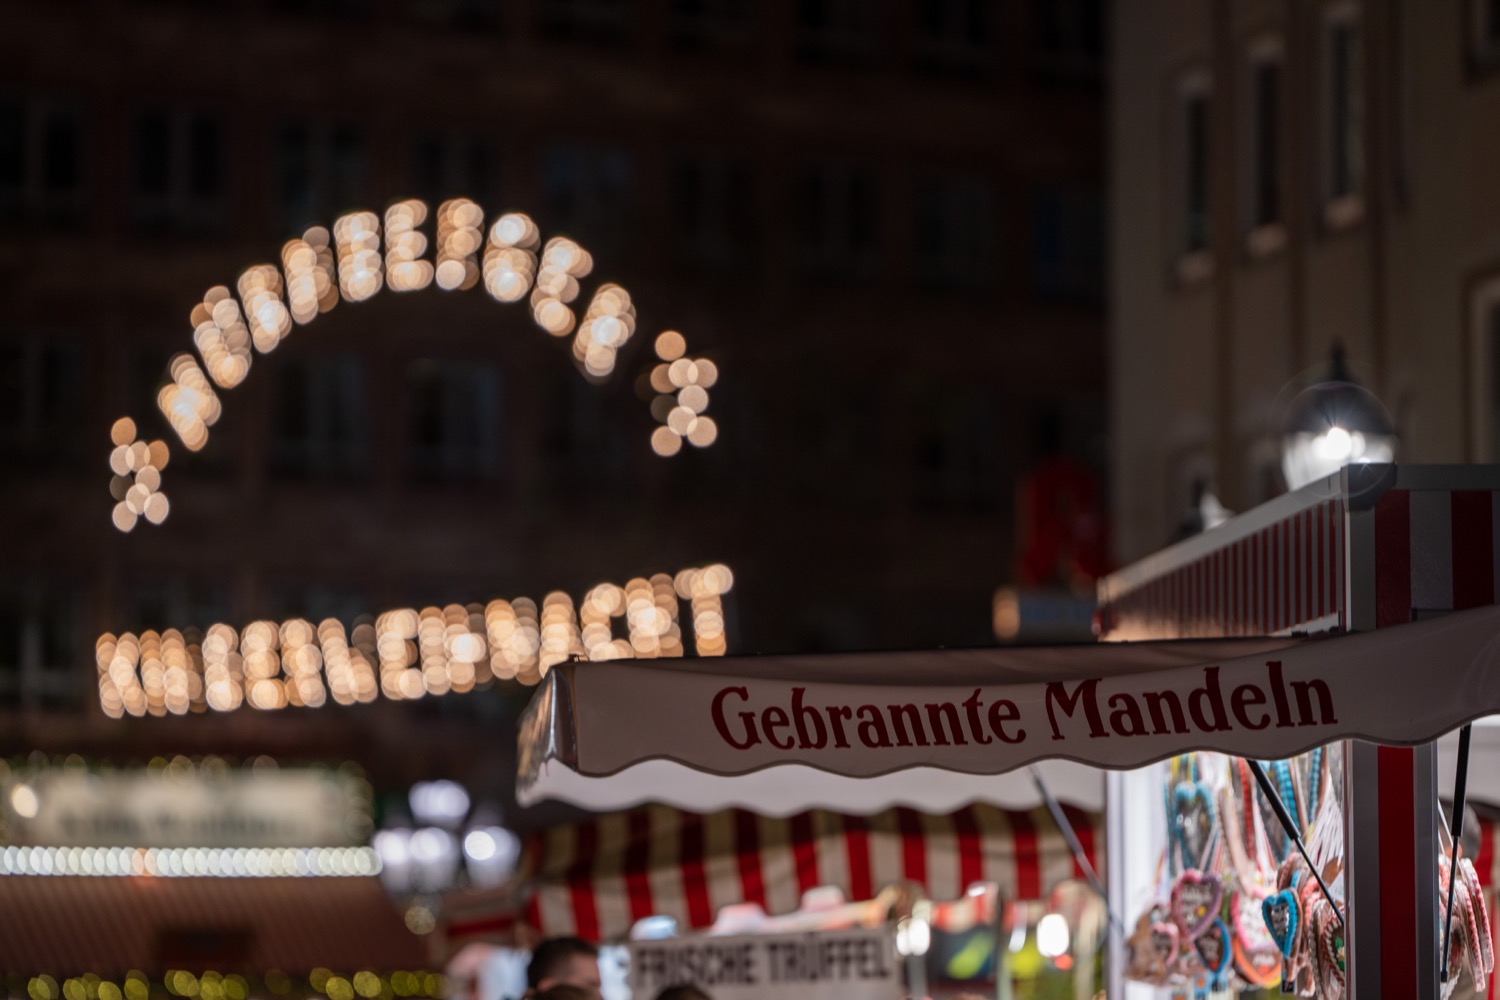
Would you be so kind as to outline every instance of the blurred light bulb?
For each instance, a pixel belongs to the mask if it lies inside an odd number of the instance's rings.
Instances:
[[[1038,922],[1036,934],[1038,952],[1048,958],[1055,958],[1067,952],[1070,938],[1069,929],[1065,919],[1059,913],[1049,913]]]

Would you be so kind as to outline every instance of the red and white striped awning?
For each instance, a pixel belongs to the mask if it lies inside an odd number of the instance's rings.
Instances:
[[[738,809],[701,815],[655,804],[552,829],[529,840],[522,864],[532,890],[524,920],[543,935],[574,934],[594,941],[623,937],[637,920],[656,914],[674,917],[682,931],[709,928],[722,906],[754,902],[772,916],[796,911],[804,892],[823,885],[838,886],[850,900],[869,900],[885,886],[904,882],[920,884],[928,897],[943,901],[961,897],[973,883],[995,883],[1006,899],[1038,899],[1059,881],[1082,876],[1064,840],[1045,808],[1015,811],[977,804],[946,815],[931,815],[900,807],[863,818],[816,810],[776,819]],[[1064,805],[1091,864],[1101,867],[1103,835],[1098,815]]]

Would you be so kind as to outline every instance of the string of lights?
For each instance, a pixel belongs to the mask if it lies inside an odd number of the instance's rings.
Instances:
[[[727,650],[723,596],[733,588],[733,572],[723,563],[629,580],[624,586],[606,582],[591,588],[577,604],[563,591],[550,592],[539,605],[527,597],[441,607],[400,608],[355,620],[352,630],[336,619],[255,621],[239,629],[219,622],[202,631],[190,628],[102,634],[96,642],[99,699],[109,717],[183,715],[191,712],[324,706],[329,699],[341,705],[464,693],[495,679],[535,686],[552,666],[572,658],[594,661],[684,656],[688,629],[697,656],[723,656]],[[685,624],[680,608],[685,601],[692,617]]]
[[[158,394],[158,408],[186,449],[204,449],[223,408],[217,391],[237,388],[250,373],[254,352],[270,353],[294,331],[342,302],[363,303],[387,286],[394,292],[415,292],[435,284],[443,291],[464,291],[481,284],[497,303],[514,303],[528,298],[534,324],[557,338],[573,335],[572,355],[587,379],[601,383],[613,373],[619,352],[636,331],[636,308],[628,291],[617,283],[602,283],[588,299],[581,320],[574,307],[594,266],[593,256],[575,241],[559,236],[543,242],[537,224],[523,212],[508,212],[497,217],[486,232],[483,208],[468,198],[444,201],[434,214],[419,198],[396,201],[381,215],[361,210],[338,217],[331,230],[318,225],[282,245],[279,265],[255,264],[242,271],[233,291],[222,285],[211,287],[189,315],[201,365],[187,352],[171,358],[170,379]],[[717,440],[718,426],[705,412],[718,370],[708,358],[689,359],[684,336],[668,330],[655,339],[658,363],[649,380],[657,394],[650,408],[659,425],[650,437],[653,451],[664,458],[679,453],[684,441],[702,449]],[[110,465],[115,475],[113,523],[122,533],[132,531],[142,515],[152,524],[162,524],[171,509],[158,483],[170,454],[164,441],[150,442],[150,462],[136,452],[135,421],[124,416],[114,424]],[[433,240],[422,230],[432,216]]]
[[[257,980],[207,969],[198,976],[188,970],[168,969],[159,984],[172,996],[211,1000],[243,1000],[266,995],[304,997],[303,985],[331,1000],[392,1000],[396,997],[441,1000],[453,994],[453,983],[442,973],[397,970],[384,975],[370,970],[360,970],[345,978],[324,967],[311,971],[305,984],[277,970],[269,970]],[[91,973],[59,981],[51,975],[38,975],[25,980],[29,1000],[147,1000],[157,994],[150,979],[138,970],[131,970],[118,983]]]

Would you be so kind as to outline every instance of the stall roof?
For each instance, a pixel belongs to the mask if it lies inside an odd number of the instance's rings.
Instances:
[[[1266,758],[1285,757],[1338,739],[1357,738],[1398,745],[1425,743],[1474,718],[1500,711],[1500,607],[1485,607],[1368,633],[1326,637],[1091,644],[1078,646],[614,663],[567,663],[551,670],[521,725],[519,795],[524,803],[558,797],[597,809],[654,801],[700,810],[735,805],[782,817],[814,806],[867,813],[898,804],[945,812],[975,801],[1022,809],[1036,802],[1026,775],[1012,773],[1030,763],[1048,760],[1061,797],[1090,808],[1097,803],[1061,762],[1120,770],[1196,749]]]

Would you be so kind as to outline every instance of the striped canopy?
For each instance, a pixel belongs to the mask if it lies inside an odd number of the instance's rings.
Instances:
[[[575,934],[594,941],[622,937],[638,919],[655,915],[673,916],[682,930],[709,928],[722,906],[753,902],[773,916],[795,911],[807,890],[826,885],[838,886],[849,900],[870,900],[884,887],[905,882],[920,885],[928,897],[941,901],[959,898],[975,883],[994,883],[1006,899],[1040,899],[1059,881],[1082,876],[1062,836],[1045,808],[1017,811],[976,804],[941,816],[898,807],[863,818],[816,810],[776,819],[737,809],[702,815],[654,805],[551,829],[530,839],[522,863],[531,894],[523,909],[525,922],[543,935]],[[1096,814],[1064,806],[1087,855],[1096,868],[1102,866],[1102,827]],[[479,912],[459,913],[449,925],[450,941],[499,923]]]

